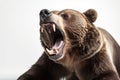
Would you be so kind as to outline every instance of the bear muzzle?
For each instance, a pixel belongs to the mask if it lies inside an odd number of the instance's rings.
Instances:
[[[41,21],[43,22],[47,21],[48,17],[52,16],[51,15],[51,12],[49,10],[45,9],[44,9],[42,10],[41,10],[39,14],[40,16]]]
[[[46,22],[46,20],[42,21],[41,16],[40,19],[41,19],[40,26],[41,26],[40,29],[41,39],[42,37],[41,41],[42,39],[43,44],[47,45],[44,47],[47,55],[48,55],[50,59],[55,61],[60,59],[63,55],[63,50],[65,43],[65,39],[64,32],[58,27],[57,23],[50,21],[49,21],[51,16],[48,16],[50,17],[46,17],[48,18]],[[40,14],[43,15],[43,13]]]

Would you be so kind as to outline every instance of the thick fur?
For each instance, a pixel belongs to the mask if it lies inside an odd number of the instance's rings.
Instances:
[[[93,22],[96,20],[97,16],[97,14],[95,10],[91,9],[83,13],[81,13],[77,11],[69,9],[70,10],[66,9],[67,10],[59,11],[52,11],[52,20],[57,19],[58,21],[56,22],[61,22],[62,26],[63,27],[58,27],[64,32],[66,41],[65,46],[63,50],[64,56],[60,59],[55,61],[50,59],[49,60],[49,55],[46,54],[46,50],[43,54],[35,64],[26,72],[17,79],[20,80],[59,80],[63,78],[66,78],[66,80],[120,80],[120,47],[110,34],[105,30],[94,26]],[[45,34],[41,34],[41,42],[44,48],[49,47],[51,46],[50,41],[49,39],[45,37]],[[64,14],[62,13],[65,13],[69,16],[64,15],[64,16],[66,20],[60,20],[62,19],[60,15]],[[55,17],[54,19],[53,17],[54,17],[55,14]]]

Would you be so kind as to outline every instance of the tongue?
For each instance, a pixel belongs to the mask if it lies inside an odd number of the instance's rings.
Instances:
[[[50,50],[46,48],[46,49],[49,54],[50,55],[54,55],[59,54],[59,51],[60,49],[63,45],[63,41],[57,41],[54,46],[53,46],[51,50]]]
[[[63,41],[57,41],[53,47],[51,48],[54,49],[58,49],[63,45]]]

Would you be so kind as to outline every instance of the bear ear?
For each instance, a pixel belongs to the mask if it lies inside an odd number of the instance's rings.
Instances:
[[[88,19],[91,23],[95,22],[95,21],[97,18],[97,14],[96,10],[92,9],[91,9],[87,10],[87,11],[83,13]]]

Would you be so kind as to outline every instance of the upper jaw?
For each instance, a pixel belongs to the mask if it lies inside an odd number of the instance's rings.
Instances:
[[[65,43],[65,37],[63,31],[59,28],[55,22],[47,22],[40,24],[41,25],[40,29],[41,35],[44,34],[45,36],[41,38],[47,37],[49,39],[49,43],[48,46],[50,44],[52,46],[49,47],[48,48],[46,44],[45,50],[50,59],[55,60],[59,60],[63,55],[63,50]]]

